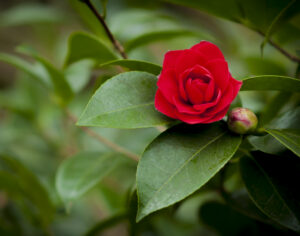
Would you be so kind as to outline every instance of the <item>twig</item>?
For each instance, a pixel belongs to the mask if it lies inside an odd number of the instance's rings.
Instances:
[[[94,138],[108,147],[115,151],[123,154],[132,159],[132,160],[139,161],[139,156],[120,146],[114,143],[100,135],[87,127],[79,126],[79,128],[85,132],[85,133]],[[77,118],[68,110],[66,110],[66,112],[70,120],[75,123],[77,122]]]
[[[91,2],[90,0],[82,0],[90,9],[94,14],[100,22],[102,25],[107,35],[117,51],[118,51],[123,58],[126,59],[128,58],[126,53],[125,52],[123,47],[116,39],[111,32],[106,23],[104,19],[98,12]]]
[[[284,55],[291,60],[295,62],[300,63],[300,58],[291,54],[285,50],[272,40],[270,39],[268,39],[268,41],[270,44],[271,45]],[[265,37],[265,34],[260,31],[257,31],[259,34]]]

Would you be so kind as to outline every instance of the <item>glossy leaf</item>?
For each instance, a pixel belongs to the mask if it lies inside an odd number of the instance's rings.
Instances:
[[[297,107],[297,108],[287,111],[283,113],[272,119],[273,120],[264,126],[268,129],[295,129],[299,130],[300,128],[300,107]],[[273,137],[269,134],[268,134],[264,136],[251,136],[248,138],[251,144],[258,150],[271,154],[279,154],[286,150],[286,147]]]
[[[77,92],[84,88],[88,82],[91,76],[92,72],[92,68],[94,64],[92,61],[88,60],[84,60],[74,63],[69,66],[64,70],[64,74],[73,91]]]
[[[298,156],[300,157],[300,130],[288,129],[279,130],[273,129],[266,129],[267,132],[282,144],[293,152]]]
[[[55,68],[55,67],[46,60],[35,53],[30,51],[25,48],[20,48],[21,52],[30,56],[34,57],[37,61],[34,65],[22,59],[12,55],[1,53],[0,56],[0,60],[1,60],[12,65],[28,74],[37,80],[48,86],[53,87],[54,92],[59,100],[60,104],[67,104],[71,100],[73,96],[73,92],[63,73]]]
[[[240,159],[240,166],[242,178],[245,184],[251,198],[259,209],[272,219],[283,226],[298,232],[300,232],[300,222],[295,213],[294,210],[299,207],[298,199],[299,195],[296,190],[292,190],[294,181],[296,181],[295,177],[299,177],[299,169],[295,173],[295,168],[298,169],[300,163],[287,157],[278,157],[258,152],[252,158],[248,157],[244,157]],[[285,172],[285,176],[281,175]]]
[[[88,126],[95,126],[117,128],[141,128],[162,125],[169,123],[171,120],[157,111],[154,106],[154,99],[156,88],[157,77],[152,74],[144,72],[128,72],[117,75],[105,82],[96,92],[90,100],[79,120],[77,125]]]
[[[289,8],[293,6],[296,1],[297,0],[291,0],[291,1],[287,3],[287,4],[276,16],[271,23],[266,31],[266,33],[264,39],[264,40],[261,45],[261,51],[263,55],[263,50],[265,46],[269,40],[270,37],[273,32],[276,28],[276,26],[280,24],[281,21],[279,20],[285,15]]]
[[[231,208],[227,205],[214,201],[208,202],[201,206],[199,213],[200,218],[203,223],[209,226],[219,232],[219,235],[227,235],[236,236],[241,235],[245,232],[249,233],[249,235],[254,235],[257,230],[256,226],[254,221]]]
[[[300,106],[297,107],[292,109],[284,112],[282,113],[270,122],[266,127],[266,128],[277,129],[300,129]]]
[[[139,200],[139,208],[137,218],[138,221],[153,212],[171,205],[185,198],[197,190],[202,186],[220,170],[235,153],[241,142],[241,136],[230,134],[222,124],[217,123],[210,125],[198,125],[191,126],[183,124],[174,127],[166,131],[156,138],[146,149],[139,163],[137,173],[137,188]]]
[[[258,150],[262,151],[266,153],[279,155],[283,153],[286,149],[284,145],[283,145],[270,135],[268,133],[267,135],[261,136],[249,136],[248,138],[249,142],[253,145],[255,149],[253,150]]]
[[[65,64],[68,65],[77,61],[85,59],[92,59],[94,60],[98,63],[104,63],[108,61],[114,60],[119,58],[103,43],[103,42],[94,36],[86,33],[81,32],[77,32],[77,33],[72,34],[69,39],[68,50],[68,54],[66,59]]]
[[[31,76],[31,77],[44,84],[48,84],[48,86],[50,81],[47,74],[47,73],[44,68],[40,65],[36,64],[32,64],[21,58],[13,55],[4,53],[0,53],[0,61],[2,61],[11,65],[17,68]]]
[[[128,52],[140,46],[158,41],[171,39],[174,38],[182,36],[186,37],[187,36],[197,36],[198,34],[192,31],[181,29],[177,29],[175,30],[168,30],[153,32],[146,33],[132,39],[125,44],[125,50]]]
[[[110,153],[86,152],[82,152],[68,159],[61,164],[57,172],[56,177],[56,188],[60,196],[65,200],[70,200],[75,199],[81,196],[96,185],[96,184],[119,164],[121,163],[123,159],[120,154]]]
[[[270,122],[279,114],[281,110],[286,104],[290,99],[292,95],[291,93],[283,92],[278,92],[271,100],[266,106],[259,118],[259,126],[264,127]]]
[[[266,32],[268,28],[281,11],[285,8],[287,4],[287,0],[276,0],[276,2],[272,4],[267,0],[254,0],[250,1],[238,0],[220,0],[210,1],[200,0],[196,1],[192,0],[165,0],[165,1],[186,6],[198,9],[213,15],[246,25],[248,27],[264,32]],[[280,18],[280,23],[285,22],[298,13],[299,13],[299,1],[294,6],[286,11],[283,17]]]
[[[256,76],[243,79],[243,84],[241,88],[241,91],[248,91],[255,90],[259,91],[270,90],[274,90],[286,92],[300,92],[300,80],[298,79],[293,78],[285,76],[269,75],[263,75],[259,76]]]
[[[273,223],[266,215],[259,210],[250,198],[245,188],[240,189],[242,190],[238,190],[232,193],[224,193],[223,196],[227,204],[234,209],[239,212],[253,219],[266,223],[270,224]]]
[[[4,155],[1,155],[1,160],[8,169],[10,169],[12,174],[10,178],[9,175],[4,175],[12,182],[5,183],[6,185],[10,184],[14,184],[16,186],[11,186],[5,190],[17,192],[30,200],[33,205],[37,208],[39,213],[38,215],[41,221],[44,226],[48,225],[51,221],[54,215],[55,210],[53,205],[48,195],[48,193],[45,189],[41,184],[35,175],[20,162],[12,157]],[[16,179],[17,184],[12,183]],[[4,182],[0,185],[3,187]]]
[[[36,55],[33,56],[44,66],[48,73],[52,83],[55,94],[56,94],[59,101],[62,105],[66,105],[73,97],[73,92],[69,84],[66,79],[65,75],[61,71],[57,69],[45,59]]]
[[[165,0],[165,1],[173,3],[190,7],[198,9],[204,11],[208,12],[208,13],[234,21],[239,22],[242,17],[242,13],[238,7],[235,0],[229,0],[205,1],[184,0],[183,0]]]
[[[131,60],[125,59],[127,60],[117,60],[108,62],[100,65],[100,67],[115,65],[127,68],[134,71],[142,71],[154,74],[154,75],[158,75],[161,72],[162,68],[161,66],[151,63],[144,61],[135,60]]]
[[[67,2],[69,2],[71,6],[76,12],[79,17],[84,24],[88,28],[99,37],[109,43],[109,40],[102,25],[97,18],[89,8],[83,1],[77,0],[70,0]]]

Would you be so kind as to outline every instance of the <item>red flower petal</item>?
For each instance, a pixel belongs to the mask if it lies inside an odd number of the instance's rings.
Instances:
[[[176,109],[180,114],[182,113],[190,115],[199,115],[203,112],[202,111],[198,111],[191,106],[191,105],[186,103],[183,101],[181,101],[181,100],[174,97],[173,98],[173,104],[175,105]]]
[[[214,94],[218,95],[216,92],[216,90],[215,83],[213,79],[211,79],[208,84],[207,89],[204,94],[204,98],[205,102],[208,102],[212,100],[214,95],[216,95]]]
[[[176,94],[178,94],[179,90],[178,88],[176,76],[174,72],[174,70],[170,69],[166,70],[164,70],[160,75],[157,84],[158,88],[159,86],[160,91],[169,102],[172,103],[172,97]]]
[[[219,88],[223,91],[226,90],[228,84],[229,78],[229,71],[227,62],[221,59],[216,59],[207,63],[205,66],[211,73],[212,74],[216,84],[217,84],[218,88]]]
[[[177,119],[176,112],[177,114],[177,112],[174,106],[167,101],[167,100],[160,91],[161,90],[157,90],[155,97],[155,108],[162,113],[172,118]]]
[[[230,106],[230,103],[229,105],[219,112],[214,116],[211,118],[205,121],[205,123],[211,123],[221,120],[226,114]]]
[[[185,50],[184,49],[176,62],[175,69],[175,70],[178,75],[185,71],[186,69],[190,69],[197,65],[201,65],[205,64],[206,61],[204,59],[202,54],[192,50],[188,49]]]
[[[213,107],[214,106],[218,103],[221,98],[221,91],[219,90],[217,94],[217,96],[214,101],[207,103],[205,103],[197,105],[193,105],[194,109],[197,109],[195,110],[199,111],[203,112],[209,108]]]
[[[241,87],[242,82],[235,80],[230,74],[227,63],[218,47],[211,43],[204,41],[187,50],[170,51],[166,53],[163,64],[163,69],[157,83],[158,88],[155,98],[155,107],[164,114],[172,118],[180,120],[189,124],[210,123],[220,120],[226,115],[231,103],[238,93]]]
[[[206,121],[210,118],[208,117],[204,117],[200,115],[188,115],[181,113],[177,113],[177,117],[179,118],[176,118],[184,122],[189,124],[193,124],[206,123]]]
[[[205,89],[207,88],[207,84],[205,83],[197,84],[196,80],[191,80],[193,79],[189,78],[186,83],[186,89],[189,100],[192,104],[200,104],[204,102],[204,97]]]
[[[193,46],[191,49],[192,50],[199,52],[205,56],[205,60],[208,61],[215,59],[223,59],[224,61],[224,57],[220,49],[215,45],[207,41],[201,41],[201,42]]]
[[[195,78],[199,77],[204,76],[211,78],[212,78],[212,74],[205,68],[199,65],[196,65],[191,68],[188,69],[181,73],[178,80],[179,80],[179,91],[180,95],[183,100],[188,101],[188,98],[186,88],[186,83],[189,78]]]
[[[176,63],[181,54],[182,54],[183,50],[172,50],[174,51],[169,51],[165,54],[163,62],[163,70],[166,69],[170,69],[175,68]]]
[[[230,81],[226,91],[224,92],[223,93],[219,103],[212,109],[206,113],[208,114],[206,115],[213,116],[227,107],[227,106],[231,104],[234,99],[237,95],[239,91],[241,86],[242,86],[242,82],[234,79],[235,78],[230,77]]]

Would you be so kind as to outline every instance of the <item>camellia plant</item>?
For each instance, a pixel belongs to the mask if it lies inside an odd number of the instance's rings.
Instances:
[[[0,60],[16,67],[39,83],[31,103],[33,110],[19,109],[12,103],[1,102],[4,112],[11,112],[24,120],[16,123],[29,122],[35,131],[48,148],[46,154],[61,157],[45,181],[18,157],[23,152],[4,144],[0,151],[2,169],[0,173],[0,187],[13,201],[23,215],[30,215],[33,229],[27,230],[11,227],[17,219],[7,218],[7,223],[0,226],[5,235],[60,235],[98,235],[110,228],[116,228],[123,224],[125,230],[114,235],[249,235],[292,235],[300,233],[300,196],[298,186],[300,179],[300,121],[299,32],[300,2],[280,0],[272,1],[215,1],[169,0],[175,13],[182,10],[187,15],[199,10],[243,25],[262,36],[261,53],[268,44],[279,58],[279,65],[261,57],[254,59],[238,56],[238,60],[228,59],[226,50],[221,50],[228,42],[216,37],[206,37],[192,29],[173,27],[170,19],[158,15],[154,17],[162,28],[156,31],[143,32],[143,28],[131,25],[139,24],[139,17],[145,17],[143,22],[150,23],[149,12],[124,14],[108,25],[106,18],[107,1],[73,0],[72,5],[88,24],[95,29],[94,34],[81,31],[70,34],[63,68],[59,69],[52,63],[31,47],[21,45],[16,48],[25,58],[6,53],[0,53]],[[146,45],[161,40],[171,44],[171,50],[149,47],[164,58],[161,66],[152,59],[146,60],[146,52],[142,50],[135,54],[131,52]],[[75,210],[81,223],[92,218],[91,223],[76,232],[58,225],[61,217],[70,218]],[[93,217],[82,214],[90,208],[108,209],[106,216],[98,222]],[[172,44],[172,40],[184,41],[186,36],[193,38],[193,43],[176,47],[177,43]],[[295,45],[299,51],[288,52],[283,46],[286,42],[292,49]],[[283,73],[279,70],[281,61],[291,70]],[[249,69],[242,78],[238,73],[247,65],[252,68],[256,69]],[[15,96],[22,96],[17,93],[1,97],[4,102]],[[44,171],[48,164],[44,160],[40,172]],[[68,150],[61,148],[68,139]],[[45,94],[49,94],[47,100],[39,101]],[[2,208],[10,212],[9,203]],[[3,127],[14,126],[3,121]],[[246,50],[249,45],[245,44],[240,47]],[[297,33],[289,35],[292,30]],[[84,210],[76,209],[78,205]]]

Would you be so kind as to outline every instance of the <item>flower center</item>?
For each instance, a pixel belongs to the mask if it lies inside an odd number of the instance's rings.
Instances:
[[[215,87],[214,82],[210,77],[203,75],[193,77],[189,77],[186,81],[185,87],[187,94],[188,99],[191,104],[200,104],[205,103],[211,101],[215,93]]]

